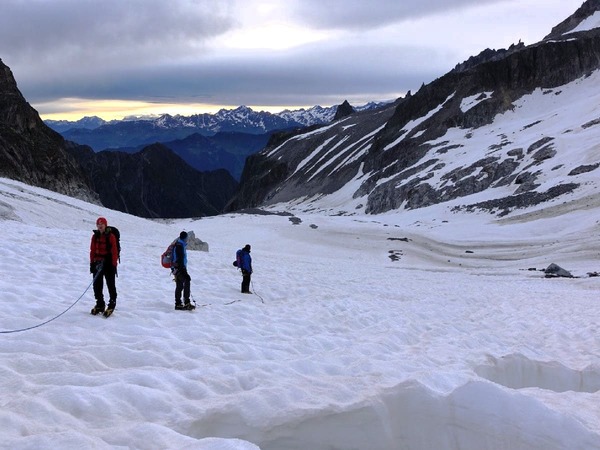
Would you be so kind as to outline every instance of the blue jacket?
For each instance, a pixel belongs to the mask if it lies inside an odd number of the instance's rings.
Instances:
[[[180,239],[178,239],[175,245],[173,255],[173,259],[172,263],[175,268],[187,268],[187,252],[186,250],[187,242]]]
[[[250,273],[252,273],[252,260],[251,256],[249,252],[243,249],[241,249],[240,255],[240,259],[239,268],[244,271],[246,271]]]

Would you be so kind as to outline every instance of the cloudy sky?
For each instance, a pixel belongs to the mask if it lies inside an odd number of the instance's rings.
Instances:
[[[120,118],[128,115],[169,113],[186,115],[245,105],[270,111],[319,105],[330,106],[348,100],[355,105],[396,98],[444,74],[458,63],[486,48],[502,49],[521,40],[527,44],[539,41],[580,6],[584,0],[145,0],[3,0],[0,16],[0,58],[12,71],[23,94],[44,119],[77,119],[87,115],[97,115],[105,119]]]

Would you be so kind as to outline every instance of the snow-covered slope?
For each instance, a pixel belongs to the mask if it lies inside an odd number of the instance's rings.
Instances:
[[[371,213],[377,214],[393,210],[409,210],[442,203],[455,208],[480,209],[503,216],[523,207],[550,201],[567,201],[587,195],[598,183],[600,132],[600,31],[595,27],[600,1],[587,1],[575,19],[567,21],[569,33],[577,26],[579,31],[527,46],[514,46],[508,51],[487,51],[388,107],[356,114],[302,134],[295,134],[284,142],[279,141],[248,159],[238,196],[231,204],[236,210],[247,206],[293,204],[305,210],[320,210],[335,214]]]
[[[519,98],[510,110],[496,116],[491,124],[472,128],[452,127],[439,137],[420,144],[423,149],[418,158],[400,171],[393,170],[399,159],[390,158],[389,168],[383,165],[366,168],[363,162],[381,127],[357,130],[362,123],[360,117],[347,118],[319,130],[296,136],[284,144],[264,151],[266,157],[286,162],[290,175],[268,197],[267,205],[291,201],[300,209],[328,211],[333,214],[362,212],[379,213],[389,209],[419,208],[428,204],[444,202],[450,207],[475,205],[489,211],[505,213],[523,204],[535,204],[535,193],[543,194],[558,186],[570,187],[571,197],[558,197],[555,201],[581,197],[598,188],[597,169],[600,165],[600,70],[557,88],[538,89]],[[384,161],[389,150],[400,145],[410,146],[410,141],[418,138],[427,130],[427,121],[435,119],[449,101],[457,102],[464,113],[477,106],[483,107],[494,92],[482,92],[466,97],[449,97],[432,110],[398,128],[395,137],[389,137],[390,142],[382,148],[378,160]],[[344,188],[330,192],[331,180],[337,180]],[[355,173],[351,178],[343,173]],[[320,134],[322,139],[313,139]]]
[[[425,449],[600,449],[599,277],[588,277],[586,273],[598,270],[598,194],[591,190],[586,199],[546,208],[530,208],[496,221],[487,213],[452,212],[443,205],[373,216],[332,216],[320,213],[297,212],[298,225],[281,215],[224,215],[200,220],[152,221],[113,211],[9,180],[0,178],[1,272],[0,353],[1,447],[15,449],[51,448],[212,449]],[[88,314],[93,304],[88,269],[89,240],[95,219],[101,214],[121,230],[123,250],[119,272],[117,310],[109,320]],[[173,282],[159,263],[160,253],[183,228],[209,243],[210,252],[189,252],[193,296],[199,307],[192,313],[173,310]],[[239,294],[240,277],[231,264],[236,248],[252,243],[254,270],[251,295]],[[554,261],[580,278],[545,279],[540,271]]]

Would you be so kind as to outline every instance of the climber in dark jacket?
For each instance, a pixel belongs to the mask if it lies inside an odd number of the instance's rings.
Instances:
[[[252,259],[250,254],[251,248],[250,244],[246,244],[239,253],[239,257],[238,266],[241,270],[243,276],[241,286],[241,292],[244,293],[251,294],[250,289],[251,275],[253,271],[252,268]]]
[[[175,278],[176,285],[175,292],[175,310],[191,310],[195,309],[195,305],[190,304],[190,292],[191,278],[187,270],[187,248],[188,232],[182,231],[175,245],[173,254],[172,271]],[[182,292],[184,302],[182,305]]]

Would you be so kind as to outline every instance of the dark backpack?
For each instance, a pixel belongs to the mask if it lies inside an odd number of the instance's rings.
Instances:
[[[115,237],[117,246],[118,258],[118,259],[120,263],[120,254],[121,250],[120,239],[120,232],[118,228],[111,226],[106,228],[107,233],[112,233]],[[110,242],[110,238],[108,238],[107,242],[109,250],[111,245]]]
[[[161,263],[162,267],[170,269],[171,268],[172,268],[174,253],[176,242],[177,244],[177,239],[175,239],[167,248],[163,254],[161,256]]]
[[[237,260],[233,261],[233,266],[237,267],[241,267],[241,259],[242,249],[240,249],[236,251],[236,259]]]

